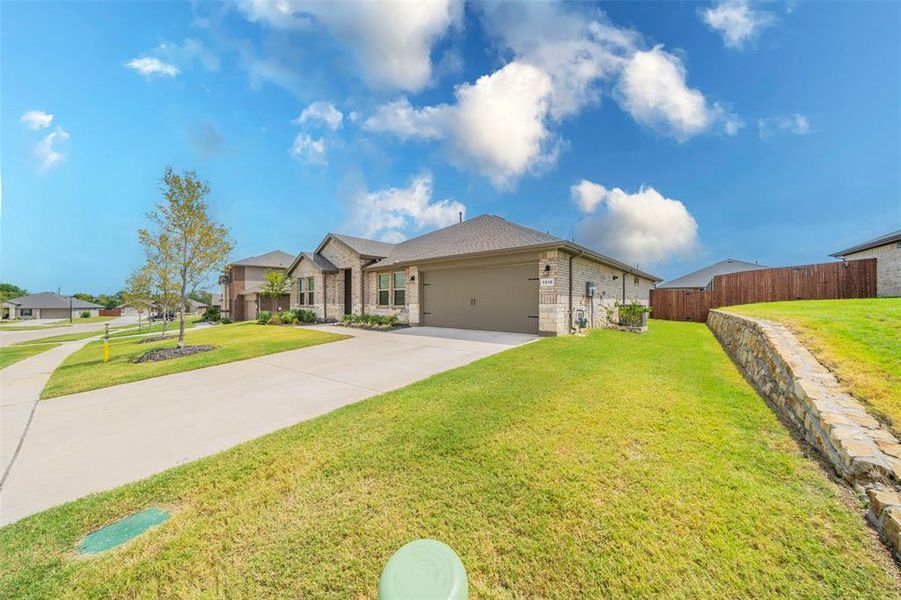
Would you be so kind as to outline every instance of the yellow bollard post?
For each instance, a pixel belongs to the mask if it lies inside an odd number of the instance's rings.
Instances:
[[[103,351],[103,360],[104,364],[108,363],[109,357],[109,325],[108,322],[105,326],[104,340]]]

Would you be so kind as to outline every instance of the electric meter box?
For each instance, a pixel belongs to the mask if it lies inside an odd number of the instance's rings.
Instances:
[[[586,284],[586,296],[590,297],[594,297],[596,295],[597,287],[597,283],[589,281]]]

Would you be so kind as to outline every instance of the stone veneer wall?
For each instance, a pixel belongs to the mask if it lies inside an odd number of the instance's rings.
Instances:
[[[825,457],[840,476],[860,490],[865,491],[869,500],[868,518],[883,535],[898,557],[901,547],[901,445],[892,433],[885,429],[851,396],[843,391],[838,381],[795,337],[785,326],[770,321],[740,316],[720,310],[711,310],[707,324],[729,355],[745,372],[762,395]]]

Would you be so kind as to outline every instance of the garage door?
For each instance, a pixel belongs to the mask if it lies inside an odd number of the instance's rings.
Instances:
[[[423,324],[431,326],[530,333],[538,333],[538,261],[526,264],[424,271],[421,276],[423,283]]]
[[[69,309],[60,309],[56,308],[52,309],[48,308],[40,309],[40,318],[45,319],[67,319],[70,317],[70,313]],[[71,315],[76,318],[80,316],[80,311],[76,309]]]

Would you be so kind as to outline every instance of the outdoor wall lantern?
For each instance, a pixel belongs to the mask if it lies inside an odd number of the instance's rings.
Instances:
[[[613,280],[617,280],[618,278],[618,276],[617,275],[613,275],[612,278]]]
[[[551,268],[550,264],[546,264],[544,268],[544,272],[546,276],[547,275],[550,273],[551,269]]]
[[[416,280],[415,275],[411,275],[409,280],[412,284]]]

